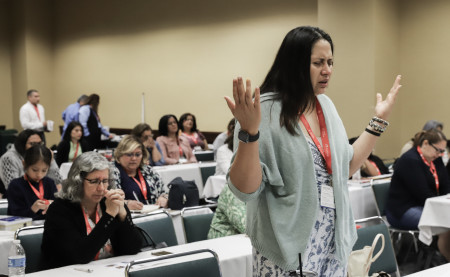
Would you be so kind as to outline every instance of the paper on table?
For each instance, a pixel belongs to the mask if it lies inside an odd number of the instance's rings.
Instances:
[[[160,208],[159,205],[153,204],[149,205],[144,205],[142,210],[131,210],[131,212],[136,213],[149,213],[153,211],[158,210]]]

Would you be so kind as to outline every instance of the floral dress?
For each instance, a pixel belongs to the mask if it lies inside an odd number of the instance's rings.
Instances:
[[[321,185],[330,185],[331,181],[331,175],[327,172],[325,162],[320,152],[312,140],[309,137],[307,140],[312,153],[317,183],[319,201],[318,202],[319,209],[315,224],[312,229],[306,249],[302,256],[303,270],[313,271],[317,273],[319,277],[342,277],[346,276],[346,267],[341,265],[336,256],[335,241],[335,209],[320,206]],[[280,277],[289,276],[290,272],[282,269],[263,256],[255,249],[253,249],[253,276],[257,277],[268,276]]]

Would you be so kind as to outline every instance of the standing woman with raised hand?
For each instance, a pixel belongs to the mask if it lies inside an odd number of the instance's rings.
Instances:
[[[255,89],[253,99],[250,79],[245,83],[241,77],[233,80],[233,100],[226,96],[227,104],[237,121],[234,144],[236,149],[227,179],[230,188],[247,206],[247,231],[253,246],[254,276],[288,276],[291,271],[299,268],[298,254],[302,253],[303,269],[316,272],[321,276],[346,276],[347,260],[357,236],[347,190],[347,178],[358,169],[371,152],[378,138],[388,125],[387,119],[391,111],[400,87],[400,76],[398,76],[385,100],[378,94],[373,118],[353,146],[349,145],[344,126],[332,102],[324,93],[328,86],[333,69],[333,44],[329,35],[319,28],[306,26],[293,29],[284,38],[274,62],[261,87]]]

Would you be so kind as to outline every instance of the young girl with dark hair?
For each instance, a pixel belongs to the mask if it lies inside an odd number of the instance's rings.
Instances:
[[[52,158],[51,150],[42,145],[36,145],[26,150],[24,157],[24,168],[25,172],[24,176],[14,179],[10,184],[7,191],[8,205],[8,214],[17,216],[30,217],[34,220],[38,220],[45,219],[45,215],[48,208],[55,198],[54,194],[58,191],[53,180],[46,176],[50,166]]]

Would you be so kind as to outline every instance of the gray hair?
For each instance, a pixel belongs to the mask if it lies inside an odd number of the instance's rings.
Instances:
[[[428,121],[427,121],[422,130],[427,131],[434,129],[440,128],[442,131],[443,127],[443,123],[439,122],[435,120],[430,120]]]
[[[57,194],[56,192],[56,197],[69,200],[73,202],[80,202],[84,197],[84,187],[83,182],[85,177],[90,173],[96,171],[108,169],[109,171],[109,179],[113,181],[113,171],[110,167],[110,164],[105,157],[100,154],[96,152],[86,152],[77,157],[73,163],[69,171],[67,179],[63,180],[62,184],[62,188]],[[108,189],[116,188],[114,182],[110,182]]]

